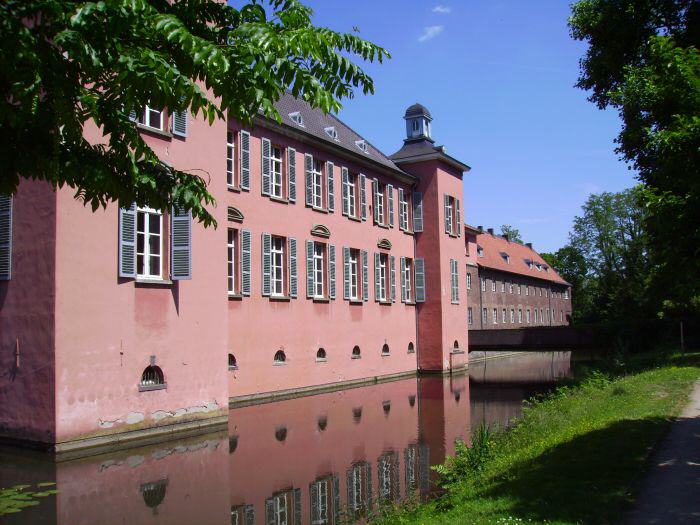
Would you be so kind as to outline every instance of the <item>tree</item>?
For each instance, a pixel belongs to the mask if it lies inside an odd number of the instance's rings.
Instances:
[[[509,225],[502,225],[500,229],[501,229],[501,235],[508,238],[508,240],[515,242],[523,243],[523,240],[520,231],[516,228]]]
[[[357,88],[366,94],[374,92],[373,80],[352,60],[381,61],[389,56],[386,50],[353,34],[340,33],[312,25],[311,10],[296,0],[249,0],[239,10],[222,1],[186,0],[110,0],[98,2],[59,0],[6,0],[0,10],[0,28],[3,44],[0,48],[0,156],[0,194],[12,194],[22,178],[45,180],[57,187],[67,185],[76,190],[76,196],[94,209],[113,201],[165,209],[175,204],[192,210],[194,216],[206,225],[215,223],[206,206],[214,204],[205,178],[196,172],[179,171],[162,162],[142,139],[128,115],[132,111],[140,112],[145,104],[174,111],[188,110],[209,120],[229,117],[248,124],[259,111],[267,117],[280,118],[273,105],[286,90],[328,113],[339,110],[342,99],[352,97]],[[89,144],[83,136],[83,125],[92,120],[104,131],[105,144]]]
[[[641,195],[647,210],[646,217],[651,249],[656,266],[654,277],[656,288],[666,290],[665,305],[697,309],[700,305],[700,218],[700,67],[700,4],[695,0],[582,0],[574,5],[569,23],[573,38],[588,42],[588,49],[581,62],[581,73],[577,86],[591,93],[589,99],[602,109],[610,107],[618,110],[624,125],[616,140],[618,153],[637,173],[645,188]]]
[[[541,253],[542,258],[565,280],[572,286],[572,309],[574,320],[589,320],[593,314],[591,277],[585,256],[578,247],[568,244],[553,253]]]

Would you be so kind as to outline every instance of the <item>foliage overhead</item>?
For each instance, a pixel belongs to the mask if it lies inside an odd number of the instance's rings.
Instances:
[[[524,242],[519,229],[509,225],[503,225],[500,227],[501,235],[507,237],[509,241],[522,243]]]
[[[178,112],[186,108],[210,122],[229,117],[248,124],[259,111],[267,117],[280,119],[273,105],[286,90],[328,113],[339,110],[342,98],[351,98],[357,89],[366,94],[374,91],[373,81],[354,61],[381,61],[389,56],[384,49],[357,36],[313,26],[310,9],[297,0],[248,0],[239,8],[214,0],[110,0],[96,1],[44,0],[6,0],[0,10],[0,28],[3,44],[0,48],[0,154],[3,160],[0,176],[0,193],[14,193],[21,178],[45,180],[57,187],[66,185],[76,190],[76,196],[96,209],[112,201],[166,209],[175,204],[187,208],[206,225],[215,223],[206,206],[216,204],[207,189],[209,174],[197,170],[181,171],[162,162],[145,142],[128,115],[131,110],[140,113],[145,104]],[[83,129],[91,120],[104,131],[104,144],[91,144],[84,139]]]
[[[617,109],[624,124],[617,140],[617,152],[635,170],[644,186],[643,200],[647,209],[647,225],[653,257],[657,265],[654,276],[657,287],[666,290],[665,309],[698,309],[700,305],[700,218],[700,52],[700,4],[695,0],[581,0],[573,5],[570,26],[573,38],[587,42],[588,49],[580,64],[581,73],[577,86],[590,92],[590,100],[602,109],[610,107]]]

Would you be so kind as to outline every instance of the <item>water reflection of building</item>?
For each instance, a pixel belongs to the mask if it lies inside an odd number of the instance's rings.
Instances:
[[[503,376],[480,369],[478,382],[465,375],[445,378],[438,376],[411,379],[230,410],[229,433],[197,437],[55,464],[45,456],[43,461],[19,460],[14,454],[0,455],[0,484],[5,486],[25,481],[57,481],[59,495],[6,521],[10,524],[83,524],[176,525],[180,524],[223,525],[334,525],[364,520],[384,504],[415,495],[424,496],[430,491],[431,465],[443,462],[446,454],[453,454],[455,439],[469,440],[469,429],[479,421],[502,417],[504,408],[520,406],[515,389],[527,390],[527,383],[504,389],[510,397],[504,401],[486,381],[493,376],[503,385]],[[532,367],[538,362],[555,376],[566,368],[532,357]]]

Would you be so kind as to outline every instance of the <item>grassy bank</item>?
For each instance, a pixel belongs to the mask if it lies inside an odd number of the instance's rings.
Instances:
[[[563,387],[551,396],[532,404],[516,427],[509,431],[483,436],[472,451],[459,456],[446,467],[447,475],[457,480],[448,487],[448,494],[435,502],[404,509],[383,518],[379,522],[413,524],[552,523],[559,524],[616,522],[632,501],[636,484],[643,477],[650,451],[668,429],[669,418],[677,414],[686,401],[693,384],[700,376],[700,355],[670,358],[663,364],[636,363],[625,371],[613,373],[590,372],[579,383]]]

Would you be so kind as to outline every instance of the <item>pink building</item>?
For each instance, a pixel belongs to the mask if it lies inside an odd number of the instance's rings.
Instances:
[[[93,213],[74,199],[71,189],[52,190],[48,185],[23,181],[15,197],[0,199],[0,350],[0,433],[2,437],[52,445],[58,452],[224,423],[229,405],[411,375],[418,370],[442,372],[467,365],[466,294],[463,284],[466,260],[462,221],[462,174],[470,169],[434,145],[430,131],[431,115],[421,104],[410,106],[405,115],[407,136],[401,149],[389,158],[335,117],[313,109],[287,94],[277,104],[282,123],[259,117],[249,129],[232,122],[216,121],[211,127],[200,118],[147,108],[133,119],[159,157],[178,168],[202,173],[219,205],[212,210],[220,227],[205,229],[183,213],[113,205]],[[85,133],[95,143],[103,139],[95,127]]]

